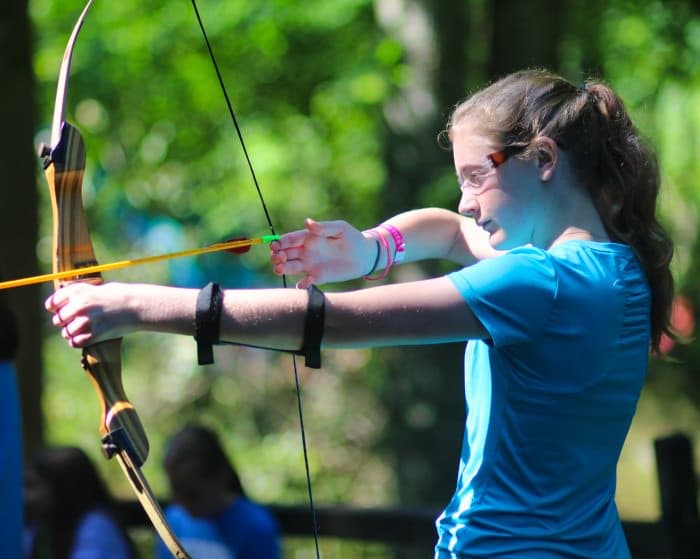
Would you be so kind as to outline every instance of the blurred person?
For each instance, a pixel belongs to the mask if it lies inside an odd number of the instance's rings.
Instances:
[[[41,450],[25,470],[25,497],[27,520],[25,532],[25,559],[136,559],[137,555],[132,542],[125,528],[115,515],[112,498],[91,460],[81,449],[73,447],[57,447]]]
[[[0,520],[0,540],[2,547],[2,557],[6,559],[20,559],[22,555],[23,500],[22,491],[23,461],[21,409],[14,361],[18,345],[18,336],[15,318],[6,303],[4,297],[0,296],[0,396],[2,400],[0,407]]]
[[[280,538],[276,521],[267,509],[247,497],[238,474],[226,454],[216,433],[207,427],[190,424],[173,436],[168,443],[164,463],[172,494],[173,503],[165,509],[166,517],[175,534],[191,556],[198,559],[278,559],[280,555]],[[160,540],[157,547],[157,559],[170,559],[170,554]]]

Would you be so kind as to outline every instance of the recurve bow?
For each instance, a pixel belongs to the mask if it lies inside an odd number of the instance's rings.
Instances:
[[[50,145],[42,144],[39,152],[49,187],[53,220],[53,272],[76,270],[72,278],[55,281],[55,288],[74,282],[102,283],[101,273],[81,274],[80,269],[97,264],[82,202],[82,185],[86,156],[85,143],[78,130],[65,120],[65,105],[73,47],[93,0],[88,0],[73,29],[66,47],[60,69],[51,130]],[[102,416],[100,426],[103,453],[108,458],[116,458],[155,529],[173,555],[179,559],[186,559],[190,557],[173,534],[141,470],[149,451],[149,444],[139,416],[124,392],[121,370],[121,337],[94,344],[82,350],[82,364],[93,383],[100,400]]]

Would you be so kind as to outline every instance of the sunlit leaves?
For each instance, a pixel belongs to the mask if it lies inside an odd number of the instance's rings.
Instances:
[[[700,146],[700,105],[697,92],[700,88],[700,13],[694,13],[688,2],[646,2],[641,4],[623,1],[611,3],[604,20],[603,40],[606,45],[605,60],[606,77],[617,88],[644,132],[658,148],[664,185],[661,201],[662,215],[673,233],[681,256],[676,262],[676,271],[681,282],[693,259],[690,255],[698,230],[697,215],[700,202],[700,191],[697,186],[697,178],[700,174],[700,164],[696,155]]]
[[[85,136],[88,157],[83,193],[98,260],[107,261],[190,248],[233,236],[266,234],[268,226],[214,70],[189,1],[128,0],[112,3],[95,0],[75,48],[65,114]],[[199,2],[199,8],[273,221],[280,231],[301,227],[303,217],[333,218],[354,215],[364,224],[374,221],[384,177],[381,108],[398,84],[401,46],[383,36],[374,24],[372,4],[366,0],[278,2]],[[192,340],[147,336],[130,339],[124,349],[126,388],[141,413],[152,440],[153,456],[149,470],[160,493],[166,491],[159,465],[162,440],[187,418],[205,418],[221,427],[255,496],[265,500],[303,501],[305,485],[295,414],[294,392],[286,361],[283,368],[273,354],[227,352],[213,373],[196,368]],[[326,432],[317,435],[310,459],[322,499],[379,502],[392,490],[387,466],[366,455],[380,418],[366,386],[345,389],[345,377],[322,376],[309,412],[313,421],[334,423]],[[126,270],[107,278],[198,286],[213,278],[228,286],[278,286],[280,281],[269,274],[265,248],[257,248],[244,256],[217,255]],[[97,437],[85,426],[98,420],[91,388],[74,361],[74,354],[56,342],[47,347],[50,362],[67,366],[47,368],[49,436],[54,442],[68,442],[78,430],[86,434],[77,442],[88,449]],[[32,13],[36,30],[35,71],[39,81],[40,121],[44,131],[50,122],[57,74],[63,48],[84,0],[32,0]],[[63,406],[63,386],[80,401],[88,402],[73,419]],[[50,220],[46,218],[40,251],[50,254]],[[347,407],[354,401],[355,416],[337,415],[337,406]],[[353,475],[363,476],[364,484],[353,484]]]

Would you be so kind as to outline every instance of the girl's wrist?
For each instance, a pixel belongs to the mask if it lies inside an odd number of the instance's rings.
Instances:
[[[376,255],[376,260],[373,271],[363,276],[364,279],[371,281],[384,279],[387,275],[393,263],[392,252],[388,241],[379,229],[374,228],[363,232],[374,238],[379,249]],[[370,275],[374,273],[382,260],[382,254],[386,254],[386,263],[384,269],[375,275]]]
[[[381,253],[381,245],[380,241],[375,234],[368,232],[362,232],[365,239],[365,247],[369,244],[372,248],[367,251],[362,252],[370,252],[370,265],[367,272],[361,277],[366,278],[374,274],[379,264]],[[364,256],[362,260],[366,260]]]
[[[405,255],[406,244],[403,236],[400,230],[395,226],[386,222],[378,226],[378,229],[385,231],[390,235],[392,240],[393,240],[394,250],[392,258],[392,265],[400,264],[403,260]]]

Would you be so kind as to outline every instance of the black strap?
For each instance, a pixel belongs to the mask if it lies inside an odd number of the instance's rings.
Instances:
[[[214,362],[213,355],[213,345],[220,344],[236,345],[261,349],[283,351],[305,356],[305,367],[317,369],[321,368],[321,356],[320,349],[324,331],[325,313],[325,298],[321,290],[314,285],[310,286],[307,291],[308,295],[307,312],[305,319],[303,343],[301,349],[295,351],[283,350],[267,347],[229,342],[220,340],[220,322],[223,294],[217,283],[211,283],[200,290],[197,299],[195,324],[198,361],[200,365],[210,364]]]
[[[217,283],[211,282],[201,289],[198,295],[196,305],[195,330],[195,339],[197,343],[197,358],[200,365],[212,364],[214,362],[213,351],[213,345],[219,344],[221,311],[223,300],[223,293]]]
[[[302,348],[297,352],[297,355],[304,355],[306,367],[319,369],[321,366],[321,360],[320,349],[324,331],[325,309],[325,298],[321,290],[313,284],[307,290],[308,295],[307,312],[305,320],[304,335]]]

